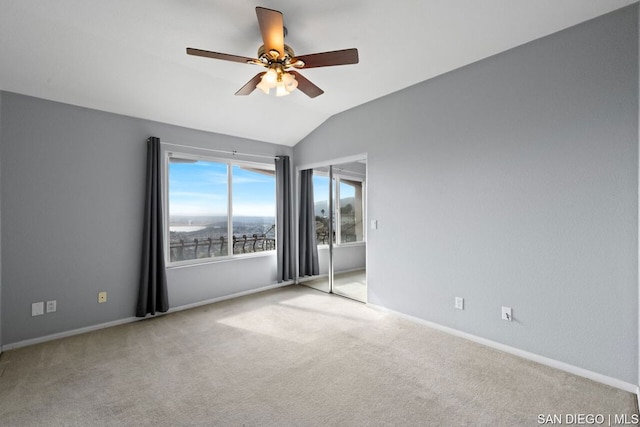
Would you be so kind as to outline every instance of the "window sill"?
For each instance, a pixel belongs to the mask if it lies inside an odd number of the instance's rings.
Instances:
[[[277,251],[271,251],[252,253],[240,254],[232,256],[194,260],[187,260],[178,262],[168,263],[165,269],[177,269],[222,263],[265,257],[276,257]]]
[[[352,242],[340,244],[335,244],[333,249],[338,248],[355,247],[362,246],[366,246],[366,242],[362,241],[360,242]],[[326,244],[324,245],[319,245],[317,246],[319,250],[328,250],[330,245]]]

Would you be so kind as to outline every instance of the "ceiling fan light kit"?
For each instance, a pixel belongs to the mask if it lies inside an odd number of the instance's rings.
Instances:
[[[298,84],[295,76],[285,71],[283,67],[278,64],[274,64],[273,66],[270,66],[268,70],[260,75],[261,81],[255,86],[267,95],[270,93],[270,89],[276,88],[276,96],[285,96],[297,88]]]
[[[257,65],[267,68],[267,71],[259,73],[237,91],[234,95],[249,95],[257,88],[268,95],[274,87],[276,96],[286,96],[297,88],[311,98],[321,95],[324,91],[297,72],[298,69],[340,65],[355,64],[359,62],[358,53],[356,48],[305,55],[296,57],[293,50],[283,42],[286,31],[283,22],[283,16],[281,12],[256,6],[256,12],[261,33],[264,44],[258,50],[258,58],[251,58],[191,48],[187,48],[187,54],[192,55]]]

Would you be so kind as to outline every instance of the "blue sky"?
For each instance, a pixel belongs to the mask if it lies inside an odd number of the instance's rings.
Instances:
[[[329,197],[329,180],[328,176],[318,175],[313,175],[314,195],[314,199],[316,202],[323,201],[327,201]],[[353,186],[341,183],[340,190],[340,197],[344,198],[355,197],[355,189]]]
[[[169,163],[169,184],[170,216],[200,216],[227,215],[227,164],[202,161],[198,161],[194,163]],[[243,169],[233,164],[233,206],[234,216],[275,216],[275,177]]]
[[[313,181],[314,201],[316,202],[323,201],[327,201],[329,197],[329,184],[328,186],[329,181],[328,176],[317,175],[313,175]]]

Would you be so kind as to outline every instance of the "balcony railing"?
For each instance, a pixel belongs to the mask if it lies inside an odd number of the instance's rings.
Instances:
[[[226,256],[229,240],[224,235],[219,238],[195,239],[187,241],[182,239],[178,241],[174,241],[170,242],[170,257],[171,261],[179,261],[193,259],[208,258],[218,256]],[[275,238],[264,235],[253,234],[252,236],[243,235],[240,237],[232,236],[233,254],[239,254],[270,251],[276,249],[276,243]]]

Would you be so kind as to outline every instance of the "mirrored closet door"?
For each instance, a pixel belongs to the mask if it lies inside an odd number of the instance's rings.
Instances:
[[[300,170],[298,174],[300,192],[299,221],[299,283],[326,292],[334,293],[366,303],[366,160],[362,158]]]

